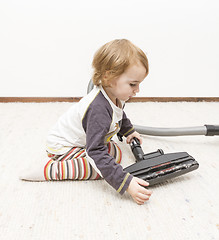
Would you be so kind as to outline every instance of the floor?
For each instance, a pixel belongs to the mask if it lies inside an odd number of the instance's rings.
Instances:
[[[195,171],[150,188],[153,192],[151,199],[142,206],[137,205],[126,192],[122,197],[103,180],[93,181],[33,182],[27,182],[19,180],[19,176],[25,171],[32,169],[46,157],[45,150],[45,139],[50,126],[55,123],[58,117],[74,103],[0,103],[0,171],[0,239],[36,240],[61,239],[69,240],[94,239],[108,239],[113,240],[130,239],[194,240],[198,239],[207,240],[219,239],[219,137],[194,136],[172,137],[163,137],[143,136],[143,143],[142,147],[145,153],[156,151],[159,147],[166,153],[181,151],[186,151],[199,162],[200,167]],[[183,102],[175,103],[150,103],[128,103],[125,108],[126,113],[134,124],[156,127],[173,127],[202,126],[206,124],[219,124],[219,103],[208,103],[204,102],[194,103]],[[134,158],[128,145],[124,142],[119,144],[123,153],[122,166],[127,166],[134,162]]]

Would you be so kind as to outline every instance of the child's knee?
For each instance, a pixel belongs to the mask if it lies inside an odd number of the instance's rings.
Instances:
[[[122,154],[121,150],[117,144],[113,141],[110,141],[108,144],[108,152],[111,156],[115,158],[116,162],[116,163],[120,163],[122,158]]]

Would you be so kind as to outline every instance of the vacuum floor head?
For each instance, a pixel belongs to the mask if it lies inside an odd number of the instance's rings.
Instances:
[[[124,169],[125,170],[134,176],[138,177],[148,182],[149,182],[150,186],[167,180],[184,174],[192,171],[198,168],[199,166],[198,162],[191,156],[186,152],[182,152],[165,154],[161,149],[155,152],[147,154],[144,154],[138,141],[135,139],[131,144],[132,152],[136,158],[137,162],[131,165]]]

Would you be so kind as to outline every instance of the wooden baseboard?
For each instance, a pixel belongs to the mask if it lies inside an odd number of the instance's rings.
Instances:
[[[0,97],[0,102],[18,102],[29,103],[33,102],[38,103],[55,102],[77,102],[82,98],[80,97]]]
[[[127,102],[219,102],[219,97],[133,97]],[[30,103],[34,102],[37,103],[56,102],[77,102],[82,98],[80,97],[0,97],[0,102],[5,103],[15,102]]]
[[[135,97],[131,99],[127,102],[219,102],[219,97]]]

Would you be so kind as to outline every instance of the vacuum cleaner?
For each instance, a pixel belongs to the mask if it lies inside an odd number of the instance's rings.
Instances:
[[[131,141],[130,145],[132,152],[137,162],[129,166],[124,169],[131,174],[148,182],[150,187],[154,185],[190,172],[196,170],[199,166],[198,162],[190,155],[186,152],[180,152],[164,154],[163,150],[159,149],[154,152],[145,154],[142,149],[139,141],[136,137]],[[135,130],[139,133],[144,135],[159,136],[178,136],[195,135],[199,135],[212,136],[219,135],[219,125],[206,125],[198,127],[174,128],[159,128],[142,126],[138,125],[134,125]],[[92,80],[91,79],[88,85],[87,92],[88,93],[92,90],[93,86]],[[122,141],[122,135],[117,134],[119,140]]]
[[[187,173],[197,169],[199,166],[198,162],[190,155],[186,152],[181,152],[164,154],[163,150],[159,149],[155,152],[144,154],[139,141],[135,137],[130,144],[131,148],[137,162],[133,164],[124,169],[134,176],[138,177],[150,183],[149,187],[150,186],[163,182],[170,179]],[[219,135],[219,125],[206,125],[202,127],[175,128],[156,128],[133,125],[140,134],[156,136],[174,136],[197,135],[201,135],[210,136]],[[118,136],[119,140],[121,140],[121,136]]]
[[[156,184],[192,171],[198,168],[199,166],[198,162],[191,156],[186,152],[181,152],[164,154],[163,150],[159,149],[155,152],[144,154],[139,142],[138,139],[133,139],[130,145],[133,153],[136,159],[136,163],[129,166],[124,169],[125,170],[134,176],[142,179],[149,182],[149,187]]]

